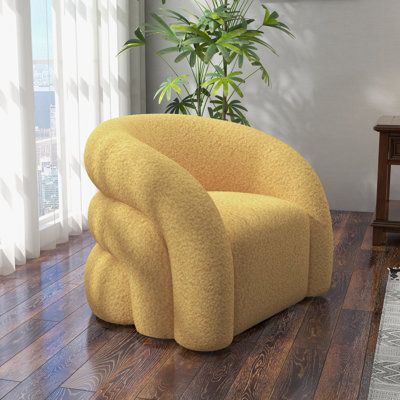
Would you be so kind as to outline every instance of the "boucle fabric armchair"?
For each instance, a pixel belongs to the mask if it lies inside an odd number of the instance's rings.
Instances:
[[[330,287],[332,264],[332,233],[330,213],[324,191],[316,174],[307,162],[291,148],[273,137],[251,128],[228,122],[199,117],[155,114],[122,117],[102,123],[91,135],[85,148],[85,163],[88,174],[99,190],[92,200],[89,210],[89,226],[97,243],[88,257],[85,278],[87,297],[94,314],[106,321],[119,324],[134,324],[138,332],[155,338],[173,338],[185,348],[202,351],[216,350],[228,346],[236,335],[308,296],[316,296]]]

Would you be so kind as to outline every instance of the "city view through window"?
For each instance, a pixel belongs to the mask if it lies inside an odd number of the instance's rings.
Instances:
[[[59,194],[58,175],[57,156],[56,117],[54,82],[53,49],[53,39],[51,9],[51,0],[31,0],[32,46],[34,94],[35,106],[35,131],[37,162],[38,198],[39,216],[43,216],[59,209]]]

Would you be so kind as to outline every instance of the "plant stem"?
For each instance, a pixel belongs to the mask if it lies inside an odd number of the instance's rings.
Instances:
[[[201,111],[201,115],[204,115],[205,110],[207,106],[210,96],[208,96],[205,94],[204,93],[202,109]],[[205,70],[203,74],[204,80],[206,76],[207,76],[210,65],[211,64],[207,64],[205,67]],[[209,90],[209,92],[211,92],[213,87],[213,85]]]
[[[223,90],[222,103],[222,109],[221,118],[222,120],[226,120],[227,108],[227,97]],[[223,66],[224,76],[227,77],[228,73],[228,66],[227,62],[223,56]],[[224,23],[224,31],[227,32],[228,30],[228,26],[226,20]],[[224,0],[225,9],[227,9],[228,5],[228,0]]]
[[[196,92],[197,98],[197,115],[200,116],[201,116],[201,83],[202,81],[200,71],[200,67],[198,73],[197,88]]]
[[[223,95],[222,97],[223,101],[222,108],[222,119],[225,120],[226,120],[227,108],[227,97],[223,91]],[[227,77],[227,63],[224,59],[223,64],[223,66],[224,76]]]

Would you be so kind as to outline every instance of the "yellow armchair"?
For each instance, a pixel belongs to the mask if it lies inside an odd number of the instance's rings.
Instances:
[[[203,351],[216,350],[229,346],[234,336],[306,297],[320,294],[330,287],[332,266],[332,230],[328,204],[318,177],[308,163],[290,147],[274,138],[255,129],[228,122],[190,116],[168,115],[138,115],[119,118],[102,123],[90,136],[85,149],[85,163],[88,174],[99,190],[89,206],[89,226],[97,243],[88,257],[85,278],[87,298],[92,310],[100,319],[119,324],[134,324],[139,333],[156,338],[173,338],[185,348]]]

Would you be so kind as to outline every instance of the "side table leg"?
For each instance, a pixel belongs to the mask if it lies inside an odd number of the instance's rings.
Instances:
[[[389,208],[390,176],[391,169],[388,163],[389,142],[388,135],[380,133],[379,151],[378,172],[377,191],[376,212],[375,221],[387,221],[388,219]],[[386,233],[383,228],[373,227],[373,246],[385,244],[386,240]]]
[[[382,228],[374,227],[373,228],[373,233],[372,242],[373,246],[378,246],[385,245],[386,241],[386,233]]]

